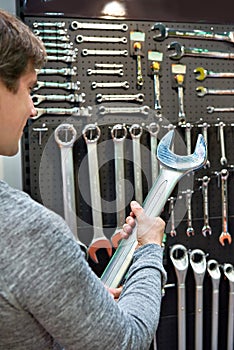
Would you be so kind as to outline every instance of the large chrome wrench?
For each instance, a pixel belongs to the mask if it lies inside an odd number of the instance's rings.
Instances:
[[[219,312],[218,314],[219,306],[219,286],[221,275],[218,262],[214,259],[210,259],[207,263],[207,270],[212,280],[212,290],[213,288],[212,295],[212,331],[211,335],[212,343],[211,349],[213,350],[217,350],[218,348],[218,322]]]
[[[135,200],[142,204],[143,200],[142,183],[142,177],[141,156],[141,148],[140,139],[142,135],[142,128],[143,127],[138,124],[134,124],[130,127],[129,131],[132,139],[133,155],[133,162],[134,178],[134,182]]]
[[[172,262],[174,266],[177,277],[178,284],[177,289],[178,287],[178,311],[177,309],[178,315],[178,350],[186,350],[186,335],[185,331],[186,327],[186,311],[185,288],[185,281],[187,273],[188,265],[188,255],[187,250],[182,244],[177,244],[171,247],[170,253],[170,257]]]
[[[87,254],[87,247],[78,239],[77,224],[76,204],[75,195],[74,173],[73,166],[73,157],[72,148],[76,140],[77,134],[76,130],[73,125],[69,124],[60,124],[55,130],[54,136],[55,140],[58,145],[60,149],[61,155],[61,168],[62,172],[63,194],[64,218],[74,235],[76,240],[80,245],[83,251]]]
[[[114,150],[115,172],[115,178],[116,200],[116,216],[117,226],[111,238],[112,244],[114,248],[117,248],[120,238],[120,233],[123,225],[125,221],[125,206],[126,208],[125,199],[125,185],[124,162],[124,145],[127,134],[127,130],[125,126],[121,124],[117,124],[112,127],[111,133],[114,145]]]
[[[195,350],[201,350],[203,347],[203,282],[206,270],[206,254],[200,249],[195,249],[191,251],[190,256],[190,264],[193,270],[194,274],[195,281],[196,287],[196,295],[195,316]]]
[[[227,278],[228,278],[229,282],[229,300],[228,325],[227,344],[227,350],[233,350],[234,342],[234,269],[233,265],[229,263],[225,263],[223,267],[224,273]]]
[[[101,132],[99,127],[95,124],[89,124],[84,127],[83,132],[83,136],[87,145],[89,174],[90,187],[91,207],[92,211],[93,227],[93,238],[88,248],[89,255],[94,262],[98,263],[98,259],[96,255],[96,251],[101,248],[105,248],[110,258],[112,254],[112,246],[110,242],[106,237],[103,232],[102,210],[101,199],[100,181],[99,174],[98,160],[97,149],[97,143]],[[96,132],[94,136],[91,134]],[[90,132],[90,135],[87,133]]]
[[[146,214],[152,217],[159,216],[170,195],[178,181],[185,175],[204,166],[206,159],[206,145],[203,136],[199,134],[194,153],[186,156],[178,155],[174,154],[170,149],[174,133],[174,130],[170,130],[161,140],[158,145],[157,152],[157,157],[160,163],[160,172],[158,177],[154,183],[143,204]],[[102,281],[108,286],[113,287],[117,287],[121,282],[131,262],[134,251],[137,245],[137,224],[130,236],[127,240],[122,240],[119,245],[118,248],[101,276]]]

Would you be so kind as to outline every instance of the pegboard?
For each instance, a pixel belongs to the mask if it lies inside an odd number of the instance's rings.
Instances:
[[[233,243],[220,246],[219,237],[222,231],[222,201],[220,175],[221,169],[228,169],[228,226],[230,234],[234,234],[233,229],[234,214],[231,202],[234,194],[233,177],[234,156],[232,150],[234,112],[208,113],[207,106],[218,108],[233,107],[233,95],[206,95],[202,97],[197,96],[196,88],[202,86],[208,89],[233,89],[234,78],[207,78],[203,81],[196,80],[195,69],[202,66],[206,71],[221,72],[234,72],[234,61],[230,59],[195,57],[184,56],[179,60],[171,60],[168,48],[171,42],[178,41],[185,47],[203,48],[207,50],[229,52],[233,55],[232,43],[222,41],[169,37],[162,41],[153,40],[156,33],[151,29],[155,22],[147,21],[119,21],[103,19],[93,19],[58,17],[24,17],[25,22],[35,31],[34,23],[63,21],[73,49],[77,50],[75,62],[69,63],[48,61],[45,67],[51,69],[76,68],[78,73],[73,76],[63,76],[59,74],[46,75],[39,72],[38,81],[69,82],[77,83],[79,89],[69,92],[64,89],[54,88],[42,88],[33,93],[45,95],[58,94],[62,95],[81,94],[85,96],[83,102],[42,102],[37,108],[77,108],[80,113],[69,113],[62,115],[43,113],[39,118],[29,121],[26,127],[22,146],[24,160],[24,188],[35,199],[63,216],[62,182],[60,152],[54,138],[54,132],[57,126],[64,122],[70,123],[75,127],[78,136],[73,148],[73,154],[79,238],[87,245],[91,242],[93,233],[91,208],[83,194],[89,198],[89,177],[87,161],[87,148],[81,131],[87,124],[95,123],[100,127],[101,133],[98,148],[98,160],[100,165],[100,182],[102,198],[108,203],[114,202],[116,198],[114,172],[114,147],[111,137],[111,128],[118,123],[125,125],[128,131],[125,144],[125,176],[131,185],[126,192],[126,216],[129,211],[129,204],[134,186],[132,145],[129,129],[136,122],[144,129],[141,139],[142,188],[144,199],[152,184],[150,158],[150,143],[149,124],[155,122],[161,127],[158,136],[158,142],[172,125],[177,130],[175,141],[175,152],[185,154],[186,150],[186,123],[191,124],[191,145],[193,150],[199,133],[203,133],[203,125],[207,122],[208,144],[208,157],[210,164],[180,181],[171,195],[176,198],[175,207],[175,216],[176,236],[170,236],[171,218],[168,202],[162,214],[166,221],[166,244],[164,256],[164,265],[168,273],[168,283],[175,285],[167,289],[163,299],[161,317],[157,337],[158,349],[176,349],[177,343],[176,276],[169,255],[170,247],[178,243],[182,244],[189,250],[200,248],[211,258],[222,264],[226,262],[233,264]],[[186,282],[187,288],[187,345],[189,349],[194,349],[194,301],[195,297],[193,276],[190,268]],[[173,63],[187,66],[184,85],[184,108],[186,122],[181,126],[178,122],[178,94],[171,71]],[[148,51],[157,51],[163,55],[159,77],[161,113],[155,110],[155,99],[154,82],[148,59]],[[166,27],[178,30],[200,30],[217,33],[226,33],[234,28],[230,25],[195,23],[177,23],[163,22]],[[142,75],[144,80],[143,86],[137,86],[137,58],[131,55],[132,48],[129,34],[133,31],[145,33],[144,50],[141,56]],[[203,214],[202,178],[206,175],[210,178],[208,195],[209,205],[209,218],[212,234],[206,237],[201,234],[204,223]],[[125,24],[128,30],[93,30],[87,29],[71,30],[72,21],[91,23],[110,23]],[[211,281],[207,274],[204,284],[204,334],[210,334],[211,318],[211,305],[210,301]],[[140,94],[144,95],[143,102],[97,102],[97,94]],[[122,64],[123,76],[86,74],[88,69],[95,69],[96,63]],[[103,206],[103,231],[109,239],[116,228],[116,213]],[[76,42],[76,36],[126,37],[127,43],[110,43]],[[192,188],[192,223],[195,235],[187,236],[186,231],[188,226],[185,193],[187,188]],[[91,55],[83,56],[82,51],[87,50],[127,50],[127,56]],[[140,108],[147,106],[146,113],[124,113],[100,113],[102,109],[114,107],[118,108]],[[100,263],[96,264],[89,259],[90,265],[99,276],[110,259],[102,249],[98,256]],[[92,88],[92,82],[120,82],[127,81],[130,88]],[[220,122],[224,122],[225,145],[227,163],[221,164]],[[228,305],[221,301],[220,320],[225,321]],[[228,296],[228,282],[222,277],[220,289]],[[222,327],[219,334],[220,342],[220,349],[224,349],[222,340],[227,335]],[[211,349],[210,335],[204,338],[204,349]]]

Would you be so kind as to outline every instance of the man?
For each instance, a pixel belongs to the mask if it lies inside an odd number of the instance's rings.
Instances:
[[[161,218],[152,219],[146,216],[141,206],[135,202],[131,203],[132,214],[127,219],[122,231],[122,237],[127,238],[135,223],[134,215],[138,222],[138,239],[139,247],[134,254],[133,262],[128,272],[127,278],[120,295],[118,289],[112,290],[112,295],[89,267],[79,246],[74,239],[70,230],[62,218],[30,198],[27,194],[9,187],[4,181],[0,182],[0,349],[8,350],[23,350],[72,349],[77,350],[102,349],[121,350],[128,349],[141,350],[148,349],[155,333],[159,318],[160,310],[162,285],[165,281],[165,272],[162,265],[162,250],[161,246],[165,224]],[[40,69],[44,64],[46,56],[45,50],[40,40],[34,36],[27,26],[18,19],[1,10],[0,12],[0,155],[11,156],[17,154],[19,141],[28,118],[36,115],[30,93],[37,80],[35,69]],[[119,297],[118,302],[114,300],[113,295]]]

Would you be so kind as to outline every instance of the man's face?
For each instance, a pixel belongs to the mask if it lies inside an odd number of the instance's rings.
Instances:
[[[24,75],[20,78],[19,83],[18,89],[16,93],[10,92],[0,80],[0,155],[9,156],[15,155],[18,151],[18,145],[28,118],[36,115],[36,111],[33,105],[32,99],[30,94],[32,89],[36,83],[37,79],[36,73],[34,69],[30,67]]]

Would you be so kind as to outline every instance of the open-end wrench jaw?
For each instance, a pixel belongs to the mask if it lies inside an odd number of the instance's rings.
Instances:
[[[157,157],[160,162],[164,167],[183,172],[195,170],[205,165],[207,158],[207,146],[205,141],[202,135],[200,133],[198,136],[194,152],[188,155],[178,155],[174,153],[170,150],[170,146],[172,142],[174,131],[170,130],[161,141],[158,146],[157,151]]]
[[[168,33],[167,29],[165,25],[161,23],[156,23],[151,27],[151,31],[152,30],[156,32],[156,35],[154,35],[153,39],[157,41],[162,41],[168,37]]]
[[[172,42],[167,46],[167,49],[171,51],[171,53],[169,55],[170,58],[173,59],[177,60],[183,57],[185,53],[185,49],[183,45],[176,41]]]

